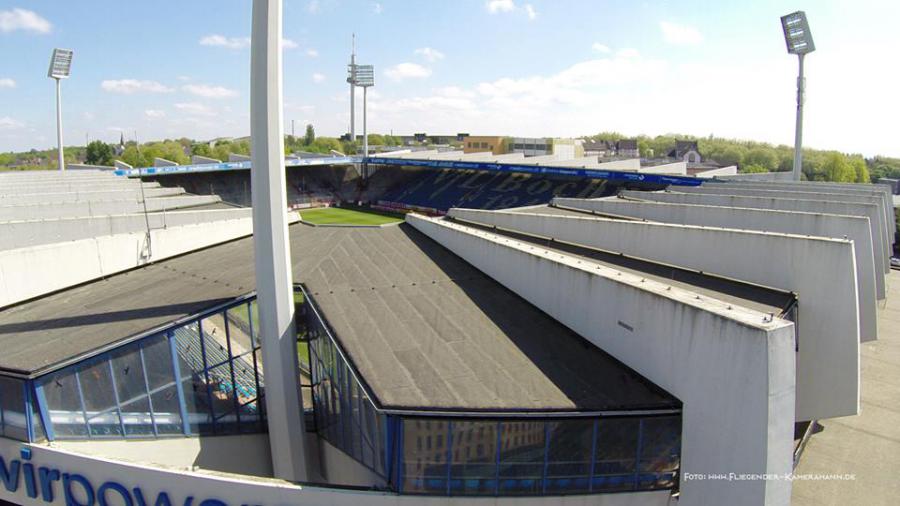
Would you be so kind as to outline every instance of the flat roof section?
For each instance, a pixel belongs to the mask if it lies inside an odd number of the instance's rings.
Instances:
[[[589,411],[679,408],[679,401],[410,226],[402,225],[376,229],[311,227],[300,224],[290,227],[295,280],[304,283],[338,340],[380,404],[389,409],[514,412],[523,411]],[[40,373],[252,291],[255,284],[250,237],[203,250],[67,290],[0,311],[0,370],[22,374]]]
[[[405,224],[378,232],[357,228],[318,242],[331,251],[312,269],[299,267],[308,274],[305,281],[314,299],[363,378],[384,407],[399,409],[470,411],[510,411],[523,410],[592,411],[675,406],[678,402],[656,390],[648,381],[424,235]]]

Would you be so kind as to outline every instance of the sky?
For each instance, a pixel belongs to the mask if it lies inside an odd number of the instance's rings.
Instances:
[[[293,121],[299,135],[310,122],[319,135],[337,136],[349,130],[349,85],[345,82],[352,32],[357,36],[357,62],[376,66],[376,84],[368,93],[368,123],[370,132],[566,137],[588,135],[603,131],[655,135],[672,132],[793,144],[798,57],[787,54],[778,17],[795,10],[806,10],[817,50],[806,58],[807,91],[804,146],[871,155],[900,156],[898,135],[900,67],[898,63],[900,3],[895,0],[722,1],[504,0],[405,1],[395,0],[284,0],[284,115],[287,134]],[[53,47],[74,49],[72,77],[62,83],[65,145],[84,145],[86,140],[155,139],[188,137],[200,140],[249,134],[249,72],[250,0],[156,0],[149,2],[98,0],[0,0],[0,152],[50,148],[56,145],[54,84],[46,72]],[[357,133],[361,132],[361,89],[358,93]]]

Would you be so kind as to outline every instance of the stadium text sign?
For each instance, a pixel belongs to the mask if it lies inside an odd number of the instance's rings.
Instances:
[[[216,498],[195,496],[190,494],[176,494],[140,485],[127,486],[116,479],[101,480],[89,477],[76,469],[69,469],[34,458],[32,448],[23,445],[15,459],[6,454],[0,453],[0,498],[15,500],[19,504],[62,503],[68,506],[91,506],[96,504],[102,506],[230,506],[227,502]]]

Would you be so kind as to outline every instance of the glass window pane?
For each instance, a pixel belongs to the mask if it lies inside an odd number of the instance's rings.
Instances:
[[[634,475],[636,463],[637,442],[640,425],[638,419],[632,418],[603,418],[598,421],[595,472],[593,490],[598,491],[630,490],[634,488]]]
[[[546,493],[550,494],[559,493],[575,493],[588,492],[591,463],[591,447],[593,440],[594,419],[576,419],[570,420],[548,422],[548,430],[549,436]]]
[[[680,462],[680,449],[681,419],[677,416],[647,418],[643,419],[642,433],[639,484],[640,488],[667,488],[675,486],[675,478]]]
[[[140,436],[153,435],[153,426],[148,397],[145,396],[132,402],[122,405],[121,412],[122,421],[125,428],[126,436]]]
[[[80,381],[84,398],[85,409],[87,410],[89,418],[96,413],[110,409],[116,406],[115,396],[108,362],[104,360],[96,362],[92,365],[79,371]]]
[[[23,382],[12,378],[0,377],[0,415],[2,415],[2,432],[4,436],[22,441],[27,441],[27,426],[25,416],[25,408]]]
[[[235,411],[234,396],[234,390],[231,378],[231,368],[228,362],[209,371],[209,379],[212,392],[212,399],[213,413],[216,420],[217,428],[217,432],[222,432],[234,430],[237,419]]]
[[[84,418],[76,376],[76,369],[73,367],[53,374],[42,381],[42,387],[53,429],[56,438],[63,439],[74,437],[83,437],[87,435],[87,426]]]
[[[142,341],[142,346],[144,358],[145,373],[151,391],[167,385],[171,385],[174,381],[174,374],[168,340],[165,336],[160,336]]]
[[[227,336],[224,327],[224,318],[220,315],[214,315],[204,318],[200,323],[200,327],[203,335],[206,357],[206,367],[209,368],[223,363],[229,360],[228,343]]]
[[[115,379],[116,387],[120,404],[124,406],[140,398],[146,398],[147,394],[145,379],[141,362],[140,348],[136,346],[131,346],[124,350],[119,351],[112,355],[112,363]]]
[[[182,422],[176,386],[172,385],[154,393],[151,396],[153,406],[154,418],[156,422],[159,434],[183,434]]]
[[[187,414],[192,434],[208,434],[212,432],[212,423],[209,400],[209,394],[212,387],[207,384],[203,361],[203,356],[199,332],[199,327],[195,321],[173,330],[176,342],[177,357],[183,386]]]
[[[228,323],[228,330],[232,343],[233,349],[235,353],[243,353],[253,349],[253,342],[251,338],[252,334],[250,321],[249,308],[249,304],[242,304],[226,310],[226,316]]]
[[[438,435],[447,436],[448,424],[443,421],[434,421],[426,427],[424,419],[402,419],[403,444],[402,467],[402,492],[408,493],[447,494],[447,466],[446,451],[426,450],[424,442],[429,435],[433,438]]]
[[[450,444],[450,471],[451,475],[450,488],[451,495],[494,495],[496,487],[497,460],[497,421],[462,421],[454,420],[452,424]],[[432,446],[437,453],[447,452],[442,435],[436,434]]]
[[[540,421],[522,420],[524,421],[504,421],[501,425],[500,483],[499,487],[501,495],[532,495],[541,493],[542,487],[545,447],[545,441],[544,422]]]

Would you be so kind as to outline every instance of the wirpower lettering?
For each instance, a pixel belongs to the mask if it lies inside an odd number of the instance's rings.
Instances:
[[[139,485],[130,489],[121,483],[111,480],[104,481],[97,488],[85,475],[42,466],[34,467],[38,464],[33,463],[31,448],[21,448],[20,458],[7,461],[0,455],[0,482],[7,492],[19,493],[19,489],[24,485],[24,493],[31,499],[40,498],[43,502],[50,503],[54,502],[57,493],[61,493],[67,506],[92,506],[96,504],[100,506],[122,505],[129,506],[229,506],[227,502],[213,498],[207,498],[199,501],[193,496],[188,496],[180,503],[174,502],[167,491],[159,491],[153,501],[153,495],[145,492]]]

